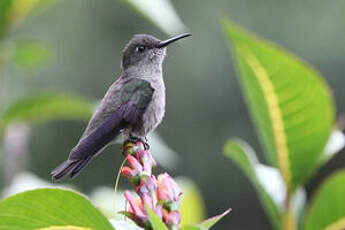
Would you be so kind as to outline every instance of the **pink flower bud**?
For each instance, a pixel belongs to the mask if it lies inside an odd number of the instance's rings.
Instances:
[[[121,169],[121,173],[126,179],[130,180],[132,178],[133,174],[132,170],[128,167],[126,166]]]
[[[136,191],[139,196],[144,193],[148,193],[152,196],[153,196],[158,187],[158,184],[156,179],[153,175],[149,177],[142,177],[140,185],[136,187]]]
[[[144,223],[148,218],[147,214],[144,212],[146,212],[143,208],[141,203],[136,201],[135,197],[128,191],[125,191],[124,195],[125,197],[128,201],[130,205],[130,209],[129,211],[139,219],[143,221],[141,222]]]
[[[129,207],[128,211],[130,215],[128,217],[130,218],[140,226],[144,226],[145,224],[149,219],[148,212],[147,214],[146,206],[147,206],[154,211],[156,215],[160,218],[162,218],[162,209],[163,211],[162,205],[157,204],[156,200],[151,197],[148,193],[143,193],[137,200],[129,191],[125,191],[125,197],[129,203],[130,207]]]
[[[129,164],[131,168],[139,172],[143,171],[143,167],[137,159],[131,155],[128,155],[127,159],[128,159]]]
[[[138,150],[136,153],[136,155],[137,159],[142,163],[145,173],[146,171],[148,175],[152,174],[152,168],[156,166],[157,163],[156,162],[153,158],[151,154],[147,151],[142,150]]]
[[[178,229],[181,219],[181,215],[178,211],[174,211],[168,212],[168,211],[163,209],[163,219],[167,226],[168,226],[173,229]]]
[[[154,205],[153,199],[151,197],[148,193],[143,193],[141,196],[142,205],[144,206],[146,205],[151,209],[153,209]]]
[[[179,187],[173,179],[166,173],[162,174],[161,173],[158,177],[158,183],[157,196],[160,201],[169,202],[178,202],[182,193],[181,189]]]

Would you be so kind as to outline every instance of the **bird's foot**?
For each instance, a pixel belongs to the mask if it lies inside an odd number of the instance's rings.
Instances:
[[[148,141],[146,137],[142,138],[131,136],[124,142],[123,146],[125,146],[130,143],[135,144],[139,142],[143,144],[145,150],[149,150],[150,148],[150,144],[149,146]]]

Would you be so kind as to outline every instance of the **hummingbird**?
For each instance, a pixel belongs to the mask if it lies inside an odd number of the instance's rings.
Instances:
[[[88,164],[91,160],[99,154],[110,144],[128,141],[136,141],[140,140],[148,146],[146,139],[146,135],[155,129],[161,122],[165,113],[165,86],[163,78],[163,74],[162,65],[166,55],[166,47],[170,44],[181,39],[192,35],[189,33],[185,33],[163,41],[153,36],[145,34],[138,34],[133,36],[131,40],[127,43],[122,52],[122,60],[121,65],[122,73],[118,79],[110,86],[91,118],[87,126],[77,144],[70,152],[68,159],[52,171],[51,174],[53,180],[58,180],[69,174],[71,179],[75,178]]]

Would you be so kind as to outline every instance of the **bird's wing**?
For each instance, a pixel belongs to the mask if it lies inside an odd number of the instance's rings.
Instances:
[[[131,79],[124,83],[124,86],[121,91],[121,104],[115,112],[110,116],[98,127],[92,132],[80,140],[77,146],[73,148],[69,156],[68,160],[64,162],[53,171],[52,174],[53,179],[57,180],[69,173],[71,178],[73,178],[87,165],[94,155],[101,150],[119,134],[121,130],[131,125],[135,125],[141,118],[151,101],[154,90],[151,86],[149,82],[141,79]]]
[[[124,78],[120,77],[119,79],[110,86],[105,95],[97,107],[96,111],[94,113],[89,121],[87,126],[84,131],[80,139],[81,140],[85,137],[92,133],[95,130],[106,120],[118,109],[122,102],[120,100],[124,83]]]

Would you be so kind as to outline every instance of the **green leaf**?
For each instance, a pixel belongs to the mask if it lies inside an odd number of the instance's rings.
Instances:
[[[175,35],[179,33],[185,32],[186,28],[182,21],[179,17],[170,1],[171,0],[152,0],[148,1],[136,0],[121,0],[132,8],[145,17],[160,29],[164,32],[170,35]]]
[[[204,219],[206,211],[205,210],[204,202],[202,198],[201,194],[197,186],[191,181],[187,179],[183,178],[184,179],[177,179],[177,183],[181,188],[183,192],[183,196],[181,196],[181,201],[180,210],[179,208],[181,215],[181,226],[183,226],[189,224],[194,224],[198,223]]]
[[[257,170],[260,165],[258,161],[254,152],[248,144],[241,140],[237,139],[233,139],[228,141],[225,145],[224,150],[225,155],[235,162],[240,169],[244,172],[255,188],[266,213],[268,216],[272,226],[276,229],[282,229],[282,225],[280,215],[280,211],[279,204],[274,200],[272,195],[269,194],[267,189],[258,176]],[[279,186],[271,180],[269,181],[274,187],[278,188],[282,186]],[[280,195],[286,193],[283,188],[282,191],[277,191],[276,194]]]
[[[24,20],[28,15],[35,7],[41,0],[12,0],[12,3],[11,7],[7,13],[7,19],[9,23],[13,24],[17,24],[23,22]]]
[[[91,230],[93,229],[81,227],[69,225],[64,225],[66,226],[53,226],[45,228],[34,229],[37,230]]]
[[[181,227],[180,230],[205,230],[200,227],[193,225],[185,225]]]
[[[0,39],[2,39],[5,34],[10,26],[13,24],[17,24],[23,21],[34,7],[41,1],[39,0],[1,0],[0,3]]]
[[[306,213],[306,216],[303,227],[304,230],[341,230],[345,229],[345,170],[341,170],[332,175],[327,179],[323,183],[315,194],[312,199],[309,207]]]
[[[68,190],[56,189],[38,189],[18,194],[8,198],[0,202],[0,229],[19,229],[24,230],[53,229],[72,229],[79,230],[83,229],[102,230],[107,230],[114,229],[105,217],[93,206],[89,200],[77,193]]]
[[[229,42],[232,43],[234,56],[239,72],[239,78],[244,94],[261,142],[267,156],[272,165],[279,168],[288,187],[288,191],[291,193],[312,174],[315,169],[329,137],[334,124],[334,108],[333,99],[325,82],[314,69],[283,49],[269,42],[259,38],[227,20],[223,20],[223,27]]]
[[[20,66],[24,69],[28,71],[31,71],[36,69],[46,63],[51,57],[51,53],[47,46],[43,43],[39,41],[33,40],[27,40],[25,41],[21,41],[16,43],[16,45],[14,53],[12,58],[14,63],[18,64]]]
[[[10,123],[21,122],[32,124],[47,122],[53,120],[63,119],[82,120],[88,120],[92,114],[94,107],[94,103],[91,103],[84,99],[80,97],[67,94],[59,92],[39,93],[19,100],[14,103],[7,108],[0,117],[0,127],[2,131]]]
[[[0,39],[2,39],[6,30],[7,30],[7,21],[8,21],[7,17],[8,13],[7,13],[11,7],[13,0],[1,0],[0,3]]]
[[[168,230],[167,226],[166,226],[158,216],[147,206],[146,207],[147,211],[148,211],[150,222],[152,225],[153,230]]]
[[[230,209],[227,210],[223,213],[219,215],[212,217],[204,221],[197,225],[198,226],[202,229],[208,230],[209,229],[213,226],[219,221],[232,210]]]
[[[214,226],[217,222],[218,222],[226,215],[232,210],[230,208],[223,213],[219,215],[215,216],[203,221],[199,224],[193,225],[185,225],[180,228],[180,230],[207,230]]]

